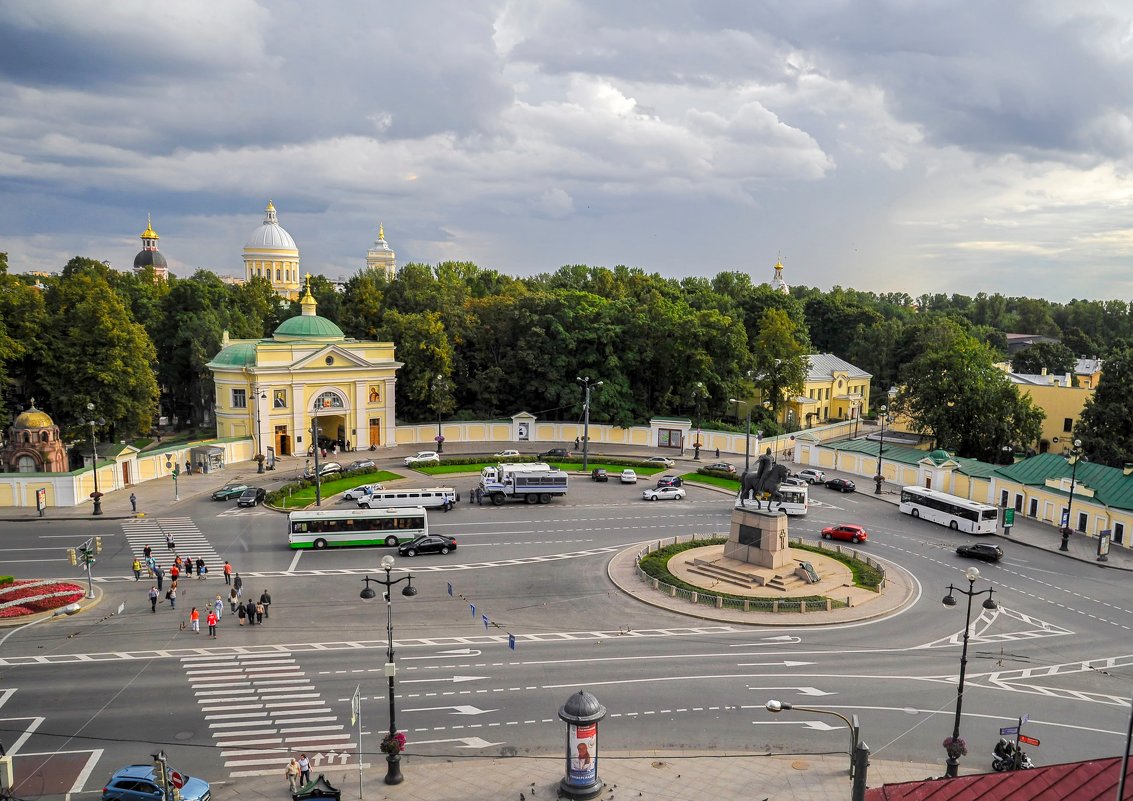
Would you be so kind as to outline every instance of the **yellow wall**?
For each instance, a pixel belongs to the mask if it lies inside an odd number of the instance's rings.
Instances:
[[[1045,441],[1052,452],[1060,452],[1074,440],[1072,432],[1066,430],[1065,421],[1069,417],[1072,426],[1076,426],[1087,399],[1093,395],[1093,390],[1079,387],[1041,386],[1021,384],[1017,385],[1021,395],[1029,397],[1046,415],[1042,425],[1041,439]],[[1055,437],[1059,439],[1058,443],[1053,442]]]

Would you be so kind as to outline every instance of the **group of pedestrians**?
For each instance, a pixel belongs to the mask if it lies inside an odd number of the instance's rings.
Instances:
[[[298,758],[292,757],[289,763],[285,769],[285,776],[288,781],[290,790],[293,794],[297,792],[301,786],[310,782],[310,762],[305,753],[302,753]]]

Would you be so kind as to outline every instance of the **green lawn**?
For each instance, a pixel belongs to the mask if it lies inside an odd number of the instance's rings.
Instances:
[[[328,500],[349,489],[362,484],[388,482],[404,478],[404,476],[388,471],[383,470],[378,472],[321,481],[321,494],[324,503]],[[276,501],[273,505],[286,509],[302,508],[315,503],[315,485],[295,489],[291,493]]]
[[[740,484],[739,480],[734,479],[730,479],[694,472],[683,475],[684,480],[693,483],[705,484],[727,489],[732,492],[739,493]]]

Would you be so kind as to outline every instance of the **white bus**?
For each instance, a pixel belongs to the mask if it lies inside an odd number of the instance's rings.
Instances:
[[[907,486],[902,489],[899,511],[967,533],[980,535],[995,534],[998,522],[998,509],[994,506],[976,502],[934,490],[915,486]]]
[[[805,485],[800,486],[785,484],[780,484],[779,491],[782,497],[782,503],[776,503],[776,511],[781,511],[789,516],[799,516],[806,515],[809,507],[809,487]],[[736,504],[737,508],[741,505],[741,500],[737,498]],[[768,501],[764,500],[762,504],[766,505]],[[752,500],[747,503],[754,503]]]
[[[427,512],[422,506],[397,508],[386,508],[371,510],[343,510],[295,511],[288,515],[288,542],[291,549],[322,549],[341,546],[386,546],[393,547],[428,533]]]
[[[448,487],[435,487],[433,488],[411,488],[375,490],[368,494],[361,495],[357,502],[360,509],[415,506],[428,507],[443,507],[450,510],[458,500],[455,489]]]

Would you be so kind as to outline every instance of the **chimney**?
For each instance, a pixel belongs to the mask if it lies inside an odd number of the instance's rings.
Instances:
[[[1123,466],[1123,470],[1122,471],[1124,476],[1130,476],[1133,472],[1133,463],[1126,462]]]
[[[1049,373],[1046,367],[1042,367],[1044,368],[1041,368],[1041,372],[1040,375],[1045,376]]]

